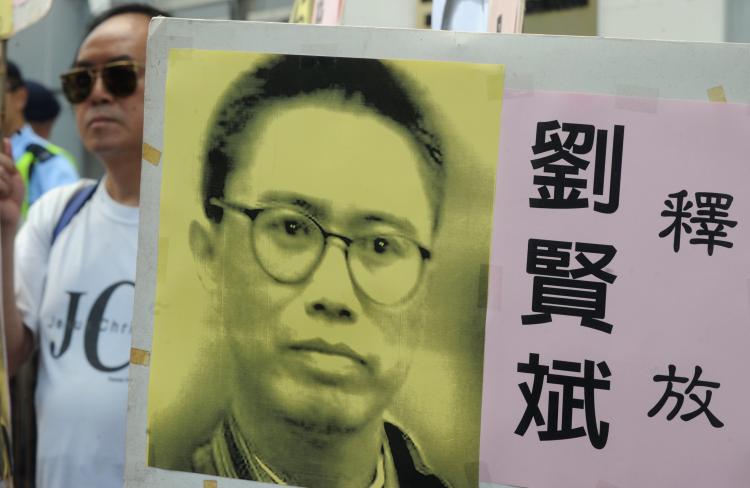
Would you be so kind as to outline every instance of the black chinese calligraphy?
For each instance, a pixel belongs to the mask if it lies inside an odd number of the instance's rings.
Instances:
[[[717,429],[725,425],[707,408],[712,398],[712,389],[720,388],[720,383],[701,380],[702,368],[696,365],[693,376],[690,382],[687,377],[676,376],[676,365],[669,364],[667,375],[654,375],[653,382],[667,382],[665,391],[660,399],[648,412],[648,417],[654,417],[665,406],[670,398],[674,398],[674,405],[672,409],[667,415],[667,420],[673,420],[683,406],[685,394],[698,406],[693,410],[680,416],[683,421],[689,421],[702,414],[706,416],[710,424]],[[689,382],[683,393],[674,390],[674,384],[684,384]],[[706,388],[703,399],[694,392],[698,388]]]
[[[581,267],[570,269],[570,254],[573,247],[573,242],[536,239],[529,239],[527,255],[527,273],[534,275],[532,298],[532,311],[537,313],[522,316],[522,325],[550,323],[554,314],[582,317],[579,325],[610,334],[614,325],[602,321],[605,317],[607,284],[613,284],[617,276],[604,269],[612,260],[616,253],[615,247],[611,245],[575,242],[575,259]],[[599,280],[584,280],[588,275]],[[591,261],[591,255],[598,255],[598,259]]]
[[[580,173],[587,171],[593,156],[594,164],[592,191],[595,196],[604,196],[608,161],[609,169],[608,199],[604,201],[595,201],[593,207],[595,211],[603,213],[614,213],[619,206],[620,185],[623,155],[624,125],[614,125],[610,158],[607,158],[609,130],[599,129],[592,125],[572,123],[560,123],[556,120],[537,123],[535,144],[531,147],[533,154],[539,157],[530,161],[533,169],[542,173],[534,175],[533,182],[537,187],[539,198],[530,198],[530,207],[537,208],[566,209],[589,208],[589,200],[581,194],[587,187],[590,180]]]
[[[537,427],[546,425],[546,429],[538,432],[539,441],[549,441],[570,439],[588,436],[591,445],[597,449],[603,449],[607,441],[609,430],[609,423],[600,421],[596,419],[595,396],[596,390],[610,390],[610,381],[606,379],[612,375],[606,362],[584,361],[583,368],[580,362],[574,362],[553,360],[551,369],[560,373],[552,373],[548,365],[539,364],[539,354],[530,353],[528,363],[518,363],[517,372],[534,375],[531,388],[527,382],[518,385],[526,402],[526,408],[522,418],[514,432],[520,436],[524,436],[533,420]],[[558,391],[548,390],[546,420],[541,410],[540,405],[546,380],[546,385],[555,385],[562,390],[562,395]],[[584,411],[586,426],[573,427],[573,415],[576,408]],[[582,398],[575,396],[576,390],[583,390]],[[601,378],[596,377],[597,370]]]
[[[684,189],[678,192],[670,194],[665,202],[667,208],[661,212],[661,216],[671,220],[671,224],[659,233],[659,237],[664,238],[672,234],[673,248],[674,252],[679,252],[681,243],[682,233],[691,234],[693,230],[692,224],[698,224],[694,237],[689,240],[690,244],[699,245],[706,245],[708,255],[713,256],[715,246],[733,248],[733,243],[725,239],[728,235],[726,228],[733,228],[737,225],[737,221],[729,220],[729,210],[733,201],[733,196],[723,193],[695,192],[695,205],[688,199],[688,192]],[[696,210],[695,215],[690,210]]]

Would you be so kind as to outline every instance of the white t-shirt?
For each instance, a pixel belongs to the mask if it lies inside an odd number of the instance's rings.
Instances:
[[[24,323],[35,333],[40,349],[40,366],[36,398],[38,437],[36,479],[38,488],[67,488],[74,487],[121,488],[123,480],[128,371],[138,232],[138,208],[120,205],[109,196],[102,181],[90,199],[51,245],[52,232],[66,204],[80,184],[69,185],[49,191],[33,205],[15,243],[15,271],[17,303]]]

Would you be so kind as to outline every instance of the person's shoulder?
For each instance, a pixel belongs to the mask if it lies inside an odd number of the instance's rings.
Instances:
[[[56,146],[47,140],[38,135],[29,128],[24,134],[23,146],[24,152],[31,153],[36,161],[43,162],[51,159],[56,155],[56,151],[54,149]]]
[[[74,194],[86,187],[95,184],[95,180],[87,179],[82,179],[76,182],[56,187],[46,192],[30,206],[28,215],[27,222],[53,222],[59,217],[68,201],[72,198]]]
[[[75,162],[72,157],[67,151],[48,140],[38,135],[30,127],[22,129],[23,140],[19,141],[23,146],[24,152],[31,153],[37,162],[42,162],[59,160],[63,161],[75,167]]]
[[[384,427],[388,444],[401,488],[451,488],[448,483],[436,475],[424,460],[420,451],[410,436],[399,427],[385,420]]]

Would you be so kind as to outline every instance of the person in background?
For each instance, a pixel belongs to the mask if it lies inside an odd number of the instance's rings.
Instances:
[[[25,198],[22,204],[21,213],[25,217],[29,206],[45,193],[52,189],[78,180],[78,175],[74,164],[65,151],[36,134],[25,118],[24,111],[28,103],[29,93],[21,72],[17,65],[9,61],[7,65],[7,82],[4,101],[5,107],[2,123],[3,134],[10,137],[12,156],[25,185]]]
[[[105,172],[99,184],[89,180],[55,189],[42,196],[29,210],[29,215],[14,242],[14,234],[20,219],[24,188],[20,172],[6,155],[0,155],[0,230],[2,249],[3,311],[9,374],[13,374],[37,346],[39,350],[39,374],[36,395],[38,441],[35,484],[39,488],[64,488],[79,487],[118,488],[123,487],[129,354],[138,233],[146,44],[150,18],[165,13],[146,5],[125,3],[100,14],[92,22],[74,58],[73,67],[61,76],[64,93],[73,106],[77,126],[84,146],[102,162]]]
[[[33,80],[26,79],[25,82],[28,97],[24,112],[25,119],[29,123],[36,134],[46,139],[50,139],[53,126],[60,112],[60,106],[54,94],[47,87],[40,83]]]

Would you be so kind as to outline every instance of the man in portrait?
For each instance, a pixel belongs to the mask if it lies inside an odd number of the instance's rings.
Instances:
[[[191,222],[189,241],[211,304],[208,326],[218,329],[226,359],[230,402],[213,434],[196,445],[191,459],[194,472],[273,483],[318,488],[444,487],[448,484],[428,465],[408,429],[385,420],[384,414],[403,384],[425,325],[425,311],[433,300],[424,285],[438,256],[433,246],[440,224],[448,162],[434,117],[414,83],[380,60],[274,55],[234,80],[219,101],[206,132],[201,189],[205,217]]]

